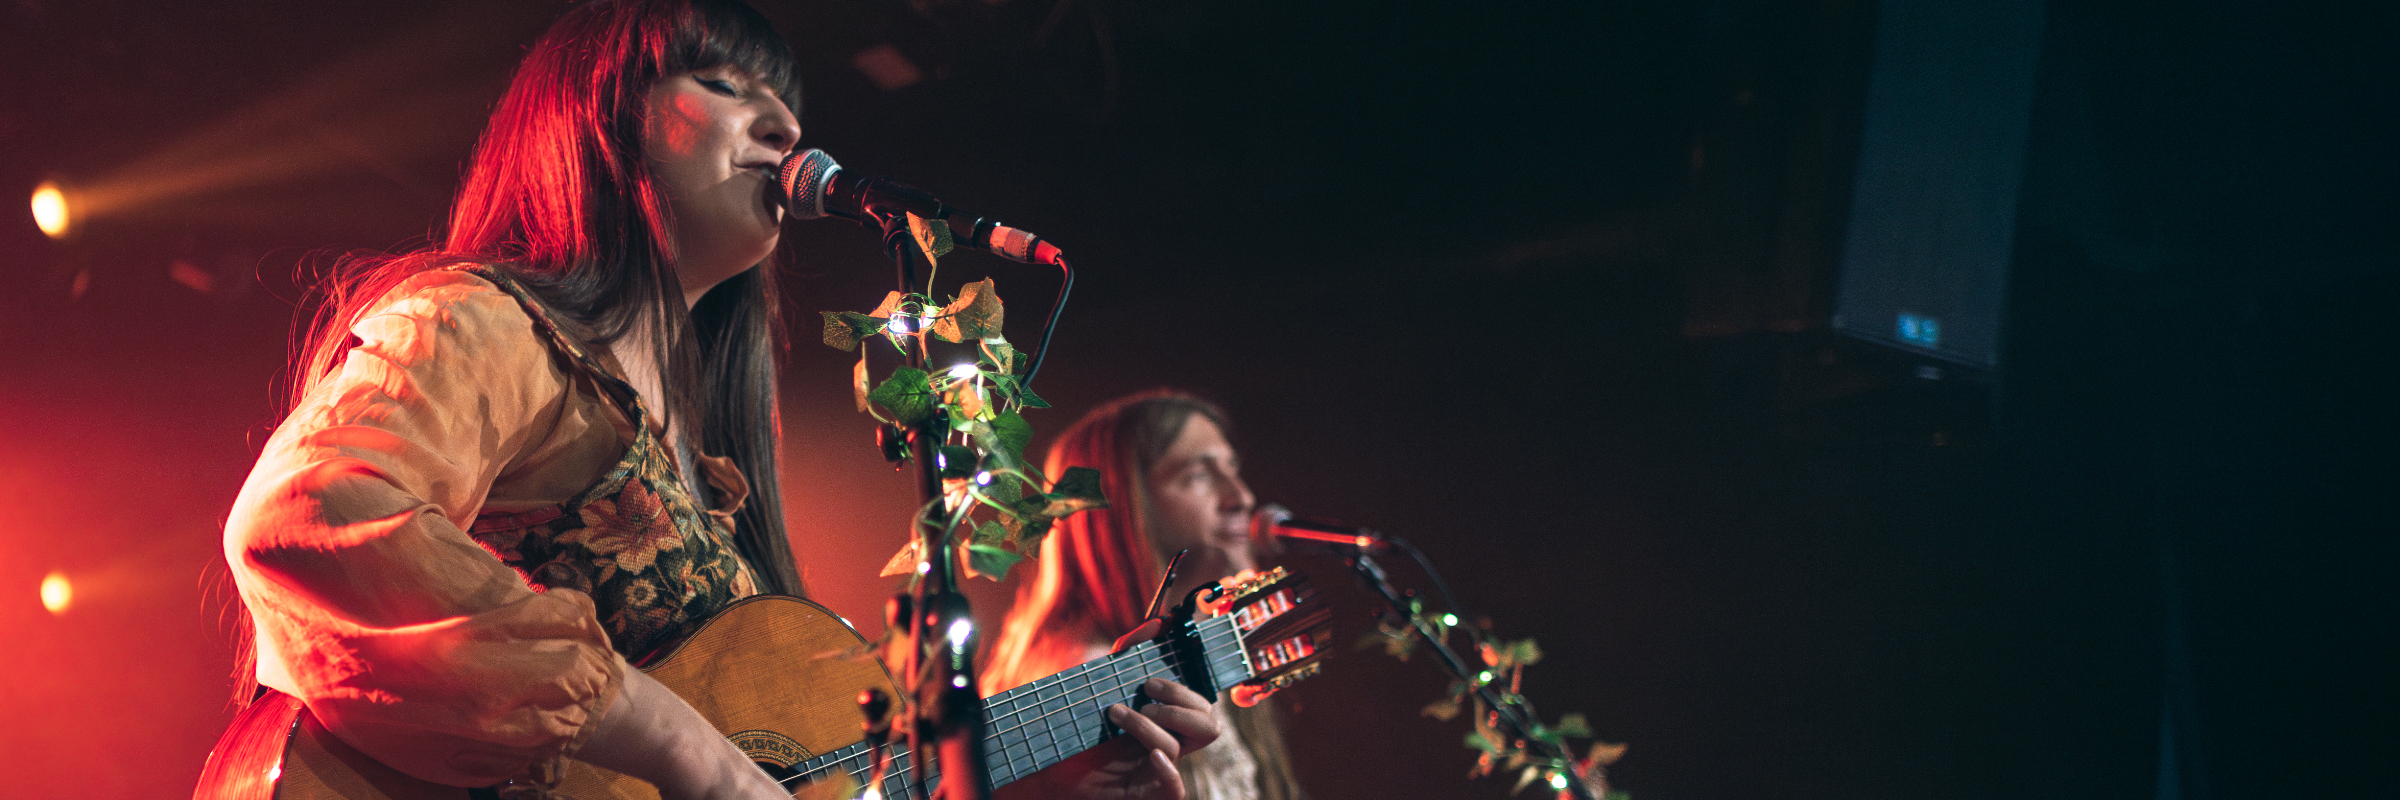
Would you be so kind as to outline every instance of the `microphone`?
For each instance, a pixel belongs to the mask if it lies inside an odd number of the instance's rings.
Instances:
[[[923,190],[887,179],[857,176],[845,171],[824,151],[812,148],[788,155],[779,168],[778,177],[788,212],[799,219],[810,220],[833,216],[875,225],[873,214],[909,213],[925,219],[943,219],[953,231],[953,242],[1020,262],[1062,266],[1059,249],[1032,233],[946,205]]]
[[[1347,553],[1354,552],[1376,552],[1389,549],[1391,545],[1380,533],[1368,528],[1294,516],[1288,509],[1276,504],[1263,504],[1254,511],[1252,521],[1252,535],[1254,540],[1271,542],[1278,546],[1287,543],[1303,543]]]

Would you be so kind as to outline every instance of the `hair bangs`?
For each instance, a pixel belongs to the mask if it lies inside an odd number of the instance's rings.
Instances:
[[[797,117],[801,108],[796,61],[787,43],[764,16],[746,4],[711,0],[694,0],[674,27],[672,43],[661,66],[663,74],[670,75],[731,65],[775,87],[778,96]]]

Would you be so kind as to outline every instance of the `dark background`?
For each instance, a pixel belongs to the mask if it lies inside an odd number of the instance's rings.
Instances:
[[[2391,5],[2109,1],[2046,7],[1997,370],[1966,370],[1826,333],[1878,8],[1867,2],[1464,3],[820,0],[763,5],[803,56],[805,140],[861,172],[901,177],[1059,241],[1084,272],[1042,380],[1046,432],[1115,394],[1175,384],[1226,403],[1251,483],[1263,498],[1412,538],[1505,637],[1536,636],[1548,654],[1524,687],[1546,716],[1577,710],[1630,752],[1612,776],[1637,798],[2293,797],[2387,793],[2394,528],[2375,491],[2391,491],[2394,283]],[[46,175],[128,197],[67,242],[46,239],[16,210],[0,231],[0,640],[0,783],[9,797],[184,797],[228,710],[231,630],[217,528],[274,416],[297,268],[339,249],[407,247],[437,227],[463,157],[520,51],[561,5],[374,6],[15,1],[0,18],[0,196],[22,197]],[[871,308],[890,280],[870,240],[839,222],[788,227],[795,341],[786,376],[787,502],[812,591],[871,627],[912,490],[873,455],[866,421],[849,411],[845,355],[814,344],[814,310]],[[1465,782],[1464,726],[1416,715],[1445,685],[1432,664],[1348,652],[1288,696],[1299,772],[1318,797],[1504,797],[1506,781]],[[946,281],[995,276],[1027,342],[1054,281],[1040,270],[965,255],[945,262]],[[1298,560],[1344,607],[1347,639],[1365,615],[1338,562]],[[881,89],[855,57],[895,46],[921,80]],[[76,604],[51,616],[33,590],[54,569],[74,579]]]

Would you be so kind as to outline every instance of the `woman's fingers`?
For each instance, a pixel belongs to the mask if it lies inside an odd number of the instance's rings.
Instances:
[[[1145,750],[1162,751],[1172,758],[1184,752],[1182,743],[1172,734],[1146,714],[1133,712],[1122,704],[1109,706],[1108,714],[1111,721],[1123,730]]]
[[[1160,679],[1152,679],[1146,683],[1145,692],[1160,702],[1144,707],[1141,713],[1180,741],[1181,749],[1170,753],[1176,755],[1192,752],[1208,745],[1221,735],[1216,719],[1209,709],[1209,702],[1196,692],[1176,682]]]
[[[1164,751],[1153,749],[1148,754],[1147,762],[1158,782],[1151,796],[1144,800],[1184,800],[1185,788],[1179,772],[1173,764],[1173,760]]]

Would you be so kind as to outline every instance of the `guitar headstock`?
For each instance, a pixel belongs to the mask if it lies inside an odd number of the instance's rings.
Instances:
[[[1200,615],[1230,617],[1242,641],[1244,658],[1252,675],[1231,688],[1231,697],[1237,705],[1248,707],[1279,690],[1315,674],[1321,668],[1324,646],[1330,638],[1330,608],[1317,600],[1305,577],[1278,567],[1262,572],[1247,570],[1200,590],[1194,600]]]

